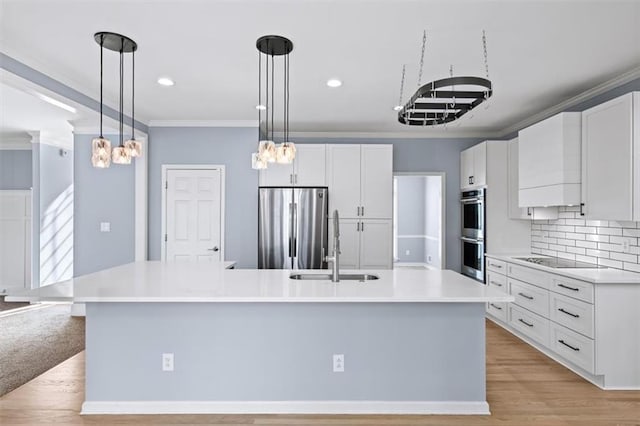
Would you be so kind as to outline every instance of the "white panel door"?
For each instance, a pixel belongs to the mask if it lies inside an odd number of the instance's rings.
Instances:
[[[359,269],[360,245],[359,220],[355,219],[340,219],[340,269]],[[329,251],[328,255],[331,256],[333,252],[333,221],[329,220]]]
[[[335,209],[338,210],[341,218],[357,218],[360,208],[360,145],[348,145],[329,145],[327,149],[328,154],[327,169],[327,173],[329,188],[329,210],[330,216]]]
[[[582,112],[582,200],[584,204],[583,212],[587,218],[602,220],[634,220],[633,214],[633,115],[632,94],[631,93]]]
[[[221,237],[221,171],[217,169],[209,170],[195,170],[167,169],[166,208],[166,261],[204,262],[222,260]]]
[[[391,145],[361,145],[361,216],[365,218],[379,218],[390,219],[392,216],[393,204],[393,153]]]
[[[259,175],[259,186],[266,186],[279,187],[286,186],[292,186],[294,182],[294,168],[293,164],[268,163],[267,169],[260,170]]]
[[[360,269],[392,269],[392,220],[365,220],[360,223]]]
[[[31,196],[29,191],[0,191],[0,291],[11,288],[30,288],[31,227],[30,212]]]
[[[323,144],[296,144],[296,154],[294,170],[294,184],[297,186],[326,186],[326,146]]]

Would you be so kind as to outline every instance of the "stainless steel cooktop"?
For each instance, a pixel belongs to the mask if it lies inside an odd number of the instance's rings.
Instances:
[[[583,262],[574,261],[566,259],[559,258],[543,257],[515,257],[514,259],[528,262],[552,268],[575,268],[596,269],[607,268],[605,267]]]

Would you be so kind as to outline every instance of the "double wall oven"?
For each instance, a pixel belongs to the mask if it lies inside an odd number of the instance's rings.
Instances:
[[[484,265],[485,243],[485,189],[477,189],[479,190],[463,191],[461,198],[462,220],[462,234],[461,238],[462,254],[462,265],[461,272],[465,275],[480,281],[484,282]]]

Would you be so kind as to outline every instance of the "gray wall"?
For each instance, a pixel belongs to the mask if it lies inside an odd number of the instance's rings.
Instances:
[[[90,160],[92,135],[74,135],[74,184],[75,192],[74,215],[74,248],[75,252],[74,277],[107,268],[134,261],[135,240],[134,225],[134,190],[135,184],[134,169],[133,165],[113,165],[106,169],[93,168]],[[100,222],[111,222],[111,232],[107,233],[100,232]],[[117,141],[117,135],[104,135],[112,141]]]
[[[442,217],[441,210],[441,183],[442,178],[439,176],[427,176],[425,191],[426,192],[425,233],[427,235],[425,255],[425,262],[439,267],[441,262],[440,247],[440,237]]]
[[[352,143],[393,144],[393,172],[444,172],[446,180],[445,205],[446,225],[445,240],[446,262],[445,268],[460,272],[461,254],[460,238],[461,234],[460,226],[461,222],[459,201],[460,193],[459,164],[461,151],[484,140],[478,138],[406,139],[395,139],[321,138],[296,138],[295,142],[304,143]]]
[[[88,303],[87,310],[86,401],[320,401],[324,400],[397,401],[485,401],[485,355],[484,304],[477,303]],[[161,353],[174,353],[174,372],[161,372]],[[332,372],[332,354],[345,354],[345,372],[337,374]]]
[[[425,224],[426,206],[425,202],[426,194],[426,178],[423,176],[396,176],[397,182],[397,191],[396,195],[397,199],[397,229],[398,233],[394,236],[397,241],[397,260],[400,262],[411,262],[424,263],[426,255],[425,250]]]
[[[33,149],[38,151],[38,164],[33,165],[39,169],[38,194],[39,203],[38,212],[40,219],[39,244],[40,249],[39,258],[40,269],[39,274],[40,285],[45,285],[71,278],[73,271],[73,160],[74,156],[72,150],[65,150],[66,155],[61,155],[61,148],[43,144],[33,144]]]
[[[32,150],[0,150],[0,190],[29,190],[32,186]]]
[[[158,261],[161,257],[161,187],[162,178],[161,168],[162,164],[212,164],[225,165],[226,176],[225,217],[225,258],[231,260],[236,260],[239,268],[257,268],[257,204],[258,171],[251,169],[251,154],[257,148],[258,128],[188,128],[150,127],[149,138],[148,186],[149,218],[148,237],[149,259]]]

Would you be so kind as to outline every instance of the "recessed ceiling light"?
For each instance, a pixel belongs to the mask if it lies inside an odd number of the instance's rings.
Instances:
[[[394,111],[398,111],[402,109],[403,107],[401,105],[397,105],[393,107],[393,109]]]
[[[172,86],[176,83],[173,80],[167,77],[160,77],[162,78],[158,78],[157,83],[164,86]]]
[[[343,84],[342,83],[340,80],[336,79],[329,79],[326,84],[327,84],[327,86],[334,88],[339,87]]]
[[[254,107],[258,110],[266,110],[266,106],[261,104],[257,105]]]

